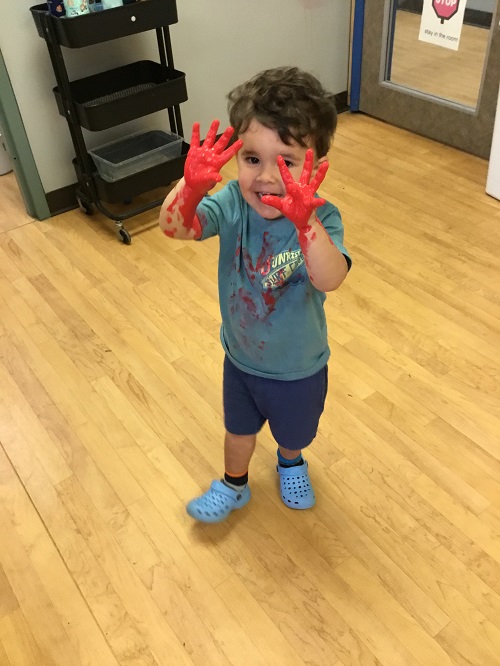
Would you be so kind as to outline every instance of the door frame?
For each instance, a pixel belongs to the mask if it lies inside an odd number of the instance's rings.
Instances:
[[[5,142],[11,161],[12,165],[27,212],[31,216],[40,220],[46,219],[51,216],[46,197],[34,159],[16,99],[2,54],[0,49],[0,125],[2,129],[2,137]]]
[[[411,90],[385,80],[385,46],[388,36],[388,19],[390,12],[391,0],[355,0],[352,52],[351,99],[357,102],[353,110],[363,112],[397,126],[487,159],[490,152],[500,77],[500,33],[498,21],[500,11],[499,0],[496,1],[486,58],[487,65],[480,92],[476,109]],[[367,53],[367,43],[379,45],[378,57],[374,58],[372,53]]]
[[[361,87],[362,58],[365,0],[351,0],[352,22],[351,61],[351,68],[349,98],[349,105],[352,112],[359,112],[359,107]]]

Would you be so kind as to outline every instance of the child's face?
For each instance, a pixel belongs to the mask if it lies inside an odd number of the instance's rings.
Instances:
[[[275,130],[265,127],[256,120],[252,120],[247,130],[237,137],[242,140],[243,144],[237,155],[237,160],[239,173],[238,180],[242,196],[253,209],[263,217],[270,220],[276,219],[282,216],[281,212],[276,209],[261,202],[262,195],[269,194],[280,196],[285,196],[285,187],[277,163],[277,157],[281,154],[295,181],[299,180],[302,172],[307,147],[303,147],[294,141],[289,145],[283,143]],[[315,155],[314,175],[319,165],[325,158],[318,160]]]

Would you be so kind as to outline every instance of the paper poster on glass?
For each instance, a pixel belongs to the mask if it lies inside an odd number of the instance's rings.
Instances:
[[[419,40],[438,45],[453,50],[458,50],[459,46],[463,23],[466,4],[466,0],[424,0],[422,14],[419,36]]]

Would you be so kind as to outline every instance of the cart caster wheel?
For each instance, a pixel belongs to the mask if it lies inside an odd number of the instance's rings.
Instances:
[[[78,197],[77,200],[80,210],[85,213],[85,214],[90,216],[94,214],[94,210],[91,204],[84,200]]]
[[[128,231],[124,228],[121,228],[117,230],[117,236],[120,241],[127,245],[130,245],[132,241],[131,237]]]

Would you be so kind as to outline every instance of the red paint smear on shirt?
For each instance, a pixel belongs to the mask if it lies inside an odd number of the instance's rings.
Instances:
[[[246,305],[248,309],[252,314],[256,314],[257,308],[255,303],[252,298],[252,296],[241,287],[238,289],[238,294],[240,298]]]
[[[254,266],[249,253],[247,249],[243,249],[244,259],[247,264],[251,272],[256,273],[258,272],[262,275],[267,275],[270,269],[269,244],[267,238],[270,233],[266,231],[263,235],[263,241],[262,248]]]
[[[268,307],[268,311],[269,315],[273,310],[274,312],[276,304],[276,299],[272,291],[264,291],[263,294],[263,298],[265,303]]]
[[[270,233],[266,231],[263,235],[263,243],[261,251],[257,260],[255,268],[255,272],[259,272],[263,275],[269,273],[270,265],[270,259],[268,255],[268,242],[267,238]],[[267,254],[267,259],[265,258]],[[267,270],[267,272],[263,272]]]

